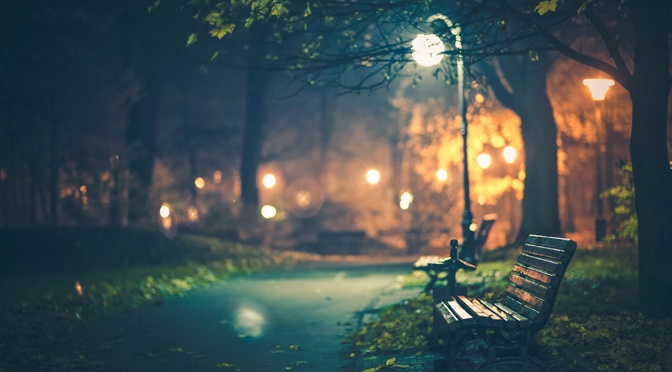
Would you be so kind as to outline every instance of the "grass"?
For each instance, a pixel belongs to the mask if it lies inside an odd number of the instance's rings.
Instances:
[[[0,296],[0,370],[59,370],[88,369],[81,361],[57,359],[57,366],[48,351],[56,344],[63,344],[80,326],[105,315],[150,303],[161,304],[166,296],[180,296],[193,289],[204,287],[235,275],[240,275],[279,264],[284,258],[270,251],[257,247],[205,237],[183,234],[171,240],[151,230],[108,228],[66,228],[53,229],[0,231],[0,285],[3,289]]]
[[[551,319],[537,336],[540,353],[547,359],[549,369],[553,371],[573,370],[577,367],[561,356],[570,354],[601,371],[672,371],[672,319],[649,320],[637,312],[637,250],[630,248],[603,248],[592,250],[580,250],[575,254],[561,285]],[[431,297],[423,295],[416,298],[382,310],[377,318],[352,336],[353,342],[365,349],[378,352],[407,349],[411,350],[428,346],[431,332]],[[517,253],[498,261],[480,263],[476,272],[458,272],[458,282],[468,286],[470,295],[481,296],[495,300],[503,296],[507,278]],[[423,273],[414,273],[405,280],[407,286],[423,286],[427,279]]]

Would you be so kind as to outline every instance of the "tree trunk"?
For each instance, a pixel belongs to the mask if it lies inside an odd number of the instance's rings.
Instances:
[[[263,140],[263,126],[265,110],[264,99],[265,101],[266,74],[257,70],[249,69],[247,79],[247,97],[244,128],[243,133],[242,151],[240,171],[241,177],[241,197],[244,208],[249,209],[258,207],[259,203],[259,192],[257,184],[257,177],[258,167],[261,155]]]
[[[126,130],[126,142],[129,154],[128,165],[130,174],[129,195],[128,193],[129,204],[128,217],[130,223],[137,223],[152,216],[149,206],[149,191],[152,183],[154,162],[156,151],[156,117],[158,109],[158,89],[151,85],[148,90],[147,97],[135,104],[128,117],[128,122]]]
[[[638,2],[632,6],[636,41],[634,61],[636,66],[632,79],[631,99],[633,104],[632,131],[630,145],[635,191],[635,200],[638,224],[639,248],[639,300],[640,310],[648,316],[672,315],[672,232],[672,179],[666,141],[668,97],[670,93],[671,81],[669,72],[668,33],[670,21],[670,3],[663,9],[654,2]]]
[[[558,198],[557,141],[556,143],[557,129],[547,91],[546,76],[548,63],[543,61],[535,62],[525,57],[497,57],[498,70],[496,74],[488,66],[483,69],[489,78],[496,96],[501,103],[516,113],[521,118],[521,130],[525,154],[525,170],[526,174],[520,228],[515,242],[523,242],[529,234],[536,234],[556,236],[561,234]]]

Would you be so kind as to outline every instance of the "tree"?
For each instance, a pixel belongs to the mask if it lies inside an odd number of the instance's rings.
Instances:
[[[668,274],[672,266],[672,174],[667,144],[668,109],[670,89],[670,34],[672,3],[663,1],[609,0],[596,2],[580,0],[559,2],[555,0],[507,1],[503,0],[423,3],[418,1],[383,2],[329,1],[316,3],[290,0],[267,2],[251,0],[232,4],[220,3],[208,8],[201,19],[211,26],[210,32],[220,38],[240,27],[253,27],[258,23],[271,24],[275,32],[270,33],[275,42],[284,42],[282,54],[266,56],[284,66],[304,73],[309,82],[319,79],[358,90],[389,85],[390,80],[411,72],[403,68],[410,59],[410,40],[419,32],[433,32],[454,45],[456,35],[462,35],[462,49],[449,50],[444,54],[462,54],[468,64],[487,56],[526,54],[535,60],[540,52],[555,51],[577,61],[602,71],[613,78],[629,92],[633,107],[630,149],[636,193],[636,208],[639,226],[640,304],[642,311],[649,315],[672,314],[672,277]],[[584,41],[601,46],[609,55],[608,61],[583,51]],[[426,21],[428,15],[442,13],[452,19],[452,24],[438,25]],[[450,80],[455,71],[449,65],[435,71],[435,76]],[[191,0],[191,4],[210,5],[209,1]],[[325,74],[325,65],[338,74]],[[285,34],[300,35],[291,39],[282,39]]]

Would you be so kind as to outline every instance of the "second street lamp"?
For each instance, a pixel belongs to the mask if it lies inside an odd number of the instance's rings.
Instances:
[[[463,177],[464,199],[464,211],[462,217],[462,234],[463,240],[460,252],[460,257],[467,261],[471,262],[475,261],[473,242],[474,232],[471,228],[473,217],[471,210],[468,163],[467,136],[467,108],[465,103],[464,88],[464,81],[463,58],[462,53],[457,53],[457,62],[458,103],[461,119],[461,125],[460,130],[463,140]],[[438,64],[442,60],[445,47],[438,36],[431,34],[421,34],[417,36],[412,45],[413,51],[412,57],[422,66],[430,66]],[[459,50],[462,48],[461,41],[461,29],[458,25],[454,25],[447,17],[440,15],[434,15],[426,21],[430,23],[436,20],[440,20],[444,22],[455,36],[455,48]]]
[[[601,195],[604,187],[603,178],[603,157],[604,147],[602,139],[604,132],[602,129],[603,124],[602,121],[601,104],[604,99],[609,88],[615,84],[614,80],[608,79],[584,79],[583,84],[589,88],[593,99],[596,102],[595,109],[596,142],[595,146],[596,168],[596,206],[595,229],[595,240],[599,242],[603,240],[606,234],[606,223],[603,211],[603,201]]]

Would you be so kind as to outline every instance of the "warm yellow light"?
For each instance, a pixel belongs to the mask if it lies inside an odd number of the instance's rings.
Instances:
[[[475,223],[471,223],[470,227],[469,225],[469,230],[473,232],[476,231],[477,227],[477,224]]]
[[[213,181],[216,185],[217,184],[221,183],[223,174],[222,173],[220,170],[217,170],[213,172]]]
[[[83,290],[82,285],[78,282],[80,281],[76,281],[75,286],[76,291],[79,296],[82,296],[83,294]]]
[[[87,192],[87,187],[85,185],[81,185],[79,189],[82,194],[86,194]]]
[[[599,79],[584,79],[583,84],[588,87],[591,92],[592,98],[597,101],[600,101],[604,100],[607,92],[611,86],[614,86],[615,82],[611,79]]]
[[[277,212],[276,208],[270,205],[264,205],[261,209],[261,214],[264,218],[268,219],[272,218],[276,216]]]
[[[438,64],[443,58],[443,52],[445,51],[445,47],[439,36],[432,34],[418,34],[412,43],[412,58],[419,64],[423,66],[432,66]]]
[[[197,208],[193,206],[190,206],[187,210],[187,214],[188,220],[194,222],[194,221],[198,221],[199,217],[199,212]]]
[[[201,177],[197,177],[194,182],[195,186],[199,189],[203,189],[205,186],[205,180]]]
[[[412,194],[409,192],[403,192],[400,197],[400,201],[404,201],[410,204],[414,199]]]
[[[486,169],[490,167],[492,161],[492,157],[488,154],[484,153],[478,155],[476,160],[478,164],[482,169]]]
[[[480,196],[479,195],[478,200],[479,205],[485,205],[487,201],[487,198],[484,196]]]
[[[447,171],[444,169],[439,169],[436,173],[437,179],[442,182],[447,180]]]
[[[166,217],[161,220],[161,222],[163,229],[167,231],[171,229],[172,225],[172,218],[170,217]]]
[[[404,200],[400,200],[399,205],[402,210],[407,210],[410,206],[410,202]]]
[[[297,192],[295,199],[297,205],[304,208],[307,207],[311,204],[312,200],[312,195],[309,191],[305,190],[301,190]]]
[[[276,177],[272,174],[269,173],[264,176],[262,180],[262,184],[268,189],[269,189],[273,188],[276,184]]]
[[[504,148],[503,152],[503,156],[506,163],[510,164],[514,162],[517,156],[517,151],[514,147],[510,146],[508,146]]]
[[[170,214],[171,212],[169,204],[165,203],[163,204],[162,204],[159,210],[159,214],[161,218],[167,218]]]
[[[373,185],[377,184],[380,180],[381,176],[379,172],[374,169],[370,169],[366,174],[366,179],[369,184]]]

